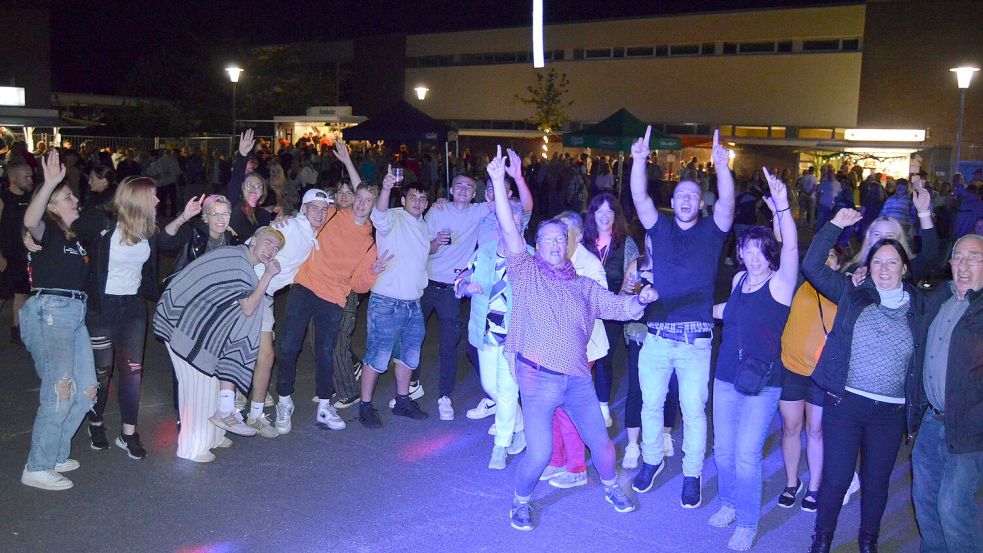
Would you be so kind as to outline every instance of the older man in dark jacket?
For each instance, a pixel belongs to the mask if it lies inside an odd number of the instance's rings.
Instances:
[[[921,537],[921,552],[983,552],[983,534],[974,497],[983,478],[983,236],[969,234],[956,241],[950,261],[954,278],[927,298],[924,328],[925,342],[922,400],[918,406],[923,415],[912,455],[914,504]]]

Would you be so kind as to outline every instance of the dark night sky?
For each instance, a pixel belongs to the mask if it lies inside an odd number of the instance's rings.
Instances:
[[[128,73],[139,60],[155,56],[163,60],[189,52],[210,52],[213,59],[202,62],[222,64],[221,58],[234,59],[244,46],[312,39],[345,39],[357,36],[397,32],[416,33],[512,26],[530,24],[531,0],[414,0],[350,0],[325,2],[269,0],[265,2],[224,0],[141,2],[110,0],[91,2],[51,0],[51,24],[53,91],[108,94],[123,94]],[[610,0],[545,0],[545,23],[721,10],[847,3],[840,0],[787,1],[769,0],[690,0],[638,1]]]

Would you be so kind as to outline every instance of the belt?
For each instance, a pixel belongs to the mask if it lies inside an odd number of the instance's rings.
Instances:
[[[433,280],[429,280],[429,285],[434,287],[438,289],[453,289],[455,284],[451,283],[446,283]]]
[[[550,374],[561,376],[566,376],[566,374],[555,371],[549,369],[543,366],[533,362],[527,359],[520,354],[516,355],[517,360],[530,367],[537,370]]]
[[[679,333],[664,331],[666,330],[648,328],[648,332],[655,336],[671,340],[690,344],[694,343],[696,339],[704,338],[708,339],[712,337],[712,332],[699,332]]]
[[[930,411],[933,413],[933,417],[937,420],[942,421],[944,417],[944,411],[940,410],[929,404],[928,409]]]
[[[87,295],[84,291],[56,289],[46,289],[36,289],[34,293],[35,296],[46,295],[50,295],[78,299],[83,301],[87,301]]]

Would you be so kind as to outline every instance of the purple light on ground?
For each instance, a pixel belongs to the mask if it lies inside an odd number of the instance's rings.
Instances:
[[[418,461],[435,455],[457,440],[461,436],[461,432],[449,432],[438,436],[418,439],[406,444],[399,453],[399,457],[403,460],[408,461]]]
[[[227,541],[210,544],[187,546],[178,549],[176,553],[235,553],[246,550],[244,547],[234,542]]]

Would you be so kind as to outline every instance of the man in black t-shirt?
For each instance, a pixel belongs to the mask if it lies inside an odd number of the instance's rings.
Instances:
[[[643,398],[642,419],[642,463],[633,483],[633,489],[640,493],[651,491],[655,478],[664,467],[663,408],[671,374],[675,372],[678,380],[684,432],[682,469],[684,478],[681,503],[684,508],[696,508],[702,504],[701,475],[706,450],[707,434],[706,402],[708,395],[711,354],[713,292],[719,258],[725,239],[733,224],[735,208],[734,178],[729,168],[729,152],[719,144],[719,132],[714,133],[712,158],[717,171],[718,198],[711,218],[699,218],[703,206],[701,185],[691,180],[682,180],[675,187],[671,201],[673,218],[660,214],[647,192],[646,161],[649,155],[650,126],[643,137],[633,145],[631,153],[634,161],[630,181],[633,200],[640,221],[646,229],[648,254],[651,261],[651,284],[661,297],[646,309],[648,334],[639,356],[639,380]]]
[[[13,298],[12,311],[11,342],[21,344],[19,324],[19,310],[25,303],[30,293],[30,284],[28,276],[27,251],[24,246],[21,237],[23,227],[24,213],[30,201],[34,183],[32,168],[23,161],[11,161],[6,168],[8,183],[0,192],[0,298]]]

